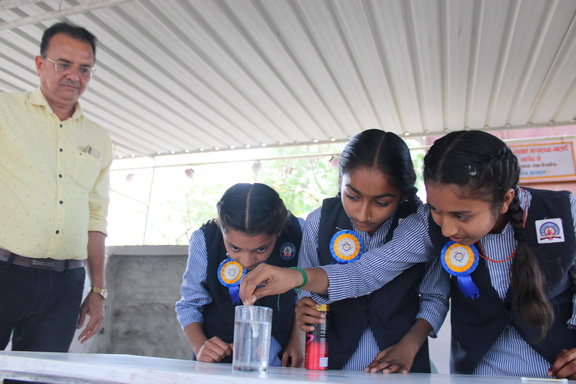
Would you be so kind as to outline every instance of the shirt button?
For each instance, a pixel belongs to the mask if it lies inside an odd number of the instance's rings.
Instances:
[[[58,234],[61,232],[58,230],[56,230],[55,233]]]
[[[58,150],[61,152],[63,152],[63,149],[61,148]]]
[[[59,201],[59,205],[60,203],[62,206],[63,202],[64,201]]]

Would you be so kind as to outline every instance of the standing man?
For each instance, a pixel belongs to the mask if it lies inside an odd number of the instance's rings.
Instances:
[[[104,129],[87,119],[78,102],[94,73],[96,37],[85,29],[66,23],[56,23],[44,32],[40,47],[40,55],[35,58],[36,69],[40,80],[40,87],[28,93],[0,93],[0,349],[5,349],[12,334],[12,350],[67,352],[77,329],[84,328],[78,338],[83,343],[97,333],[103,321],[103,306],[106,295],[104,275],[106,222],[109,198],[109,170],[112,160],[112,150],[109,136]],[[86,260],[92,288],[82,304]]]

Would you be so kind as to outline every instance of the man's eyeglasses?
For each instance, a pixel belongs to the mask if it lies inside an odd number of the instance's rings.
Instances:
[[[46,57],[44,58],[54,64],[55,70],[57,73],[64,74],[68,73],[73,69],[73,64],[68,62],[62,61],[55,61]],[[94,74],[96,68],[85,65],[80,65],[78,68],[79,75],[83,78],[91,78]]]

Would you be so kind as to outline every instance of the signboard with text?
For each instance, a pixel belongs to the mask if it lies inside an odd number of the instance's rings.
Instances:
[[[521,168],[520,179],[549,178],[565,177],[576,176],[576,163],[574,153],[573,142],[565,142],[563,143],[527,144],[518,146],[510,145],[511,149],[518,158]]]

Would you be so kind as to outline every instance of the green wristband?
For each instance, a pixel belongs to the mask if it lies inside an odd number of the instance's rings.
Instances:
[[[294,288],[299,289],[305,286],[308,282],[308,276],[305,270],[301,268],[297,267],[289,267],[289,269],[293,269],[298,271],[302,276],[303,280],[303,282],[304,283]]]

